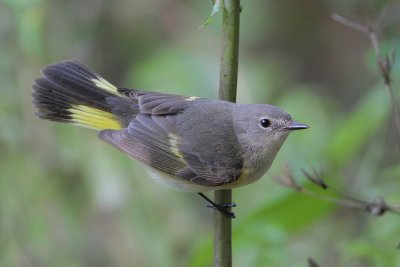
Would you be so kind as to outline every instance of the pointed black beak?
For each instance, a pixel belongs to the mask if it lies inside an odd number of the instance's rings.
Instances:
[[[286,129],[291,131],[293,130],[297,130],[306,129],[310,127],[310,126],[298,122],[292,121],[290,125],[285,128]]]

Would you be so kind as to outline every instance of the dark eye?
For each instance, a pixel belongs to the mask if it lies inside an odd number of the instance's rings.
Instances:
[[[261,127],[266,128],[270,126],[271,124],[271,122],[267,119],[261,119],[260,122]]]

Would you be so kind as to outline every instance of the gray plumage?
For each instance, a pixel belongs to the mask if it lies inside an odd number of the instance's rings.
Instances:
[[[308,128],[307,126],[292,121],[291,116],[279,108],[269,105],[236,104],[217,100],[167,94],[115,87],[85,66],[75,61],[64,61],[47,67],[43,70],[44,78],[38,79],[33,86],[34,103],[38,108],[39,117],[56,121],[71,122],[100,129],[99,138],[119,149],[124,153],[148,166],[155,177],[163,183],[182,190],[200,192],[241,186],[259,179],[268,169],[284,141],[291,130]],[[103,111],[107,112],[105,122],[100,119]],[[106,129],[104,125],[112,125],[112,129]]]

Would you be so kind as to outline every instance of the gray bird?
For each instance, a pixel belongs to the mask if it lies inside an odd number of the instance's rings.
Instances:
[[[144,91],[133,89],[115,87],[83,64],[74,60],[67,60],[47,66],[42,69],[43,78],[35,80],[33,86],[33,102],[38,110],[36,115],[43,119],[74,124],[99,130],[98,136],[102,140],[112,145],[124,153],[146,165],[153,178],[166,185],[184,191],[196,192],[205,197],[201,192],[235,188],[254,182],[264,175],[270,167],[277,153],[290,132],[294,130],[306,129],[310,126],[293,121],[290,115],[278,107],[264,104],[237,104],[225,101]],[[226,214],[221,208],[216,207]]]

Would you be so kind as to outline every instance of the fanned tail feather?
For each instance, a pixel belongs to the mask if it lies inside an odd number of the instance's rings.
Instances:
[[[38,109],[36,115],[43,119],[74,124],[99,130],[106,129],[121,129],[126,123],[123,118],[113,113],[113,104],[121,104],[127,106],[128,99],[118,93],[118,89],[78,61],[72,60],[67,60],[46,67],[42,69],[43,78],[35,80],[33,86],[33,103]]]

